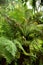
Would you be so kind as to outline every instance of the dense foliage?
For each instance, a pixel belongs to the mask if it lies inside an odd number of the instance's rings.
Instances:
[[[32,9],[28,9],[26,5],[26,4],[28,0],[12,0],[14,1],[10,0],[12,1],[8,0],[9,1],[5,0],[6,1],[0,0],[0,65],[43,65],[43,12],[42,11],[38,12],[38,11],[35,4],[36,0],[32,1],[34,0],[29,0],[31,5],[32,5],[33,8]],[[33,4],[34,2],[34,6]]]

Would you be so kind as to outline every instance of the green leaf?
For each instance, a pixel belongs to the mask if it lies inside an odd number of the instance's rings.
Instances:
[[[18,40],[14,40],[14,42],[17,46],[17,47],[23,51],[24,55],[29,56],[35,57],[36,59],[36,56],[30,53],[27,53],[24,49],[21,44]]]
[[[14,43],[11,41],[3,37],[0,37],[0,55],[2,55],[5,59],[6,57],[7,62],[11,63],[10,62],[15,58],[15,55],[17,51],[17,49]]]

